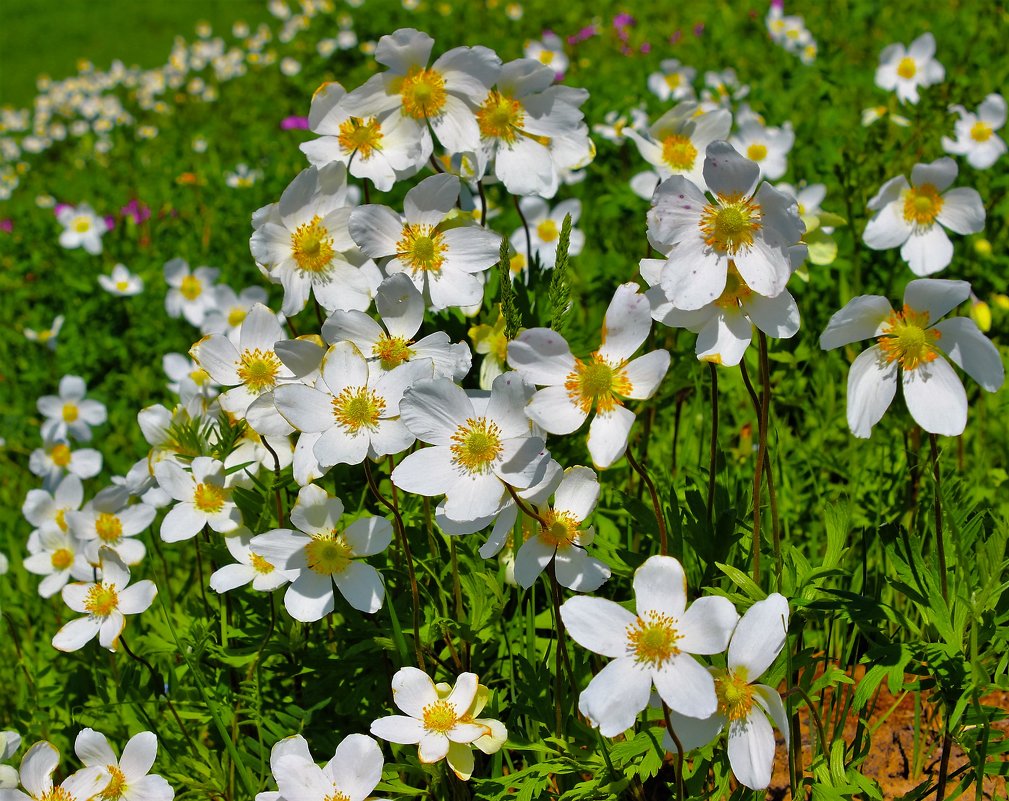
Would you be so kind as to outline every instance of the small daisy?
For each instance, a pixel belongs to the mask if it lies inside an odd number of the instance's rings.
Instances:
[[[529,256],[529,261],[537,260],[542,269],[552,269],[555,264],[560,233],[566,216],[570,215],[572,224],[568,254],[573,257],[581,253],[585,242],[585,236],[582,231],[574,227],[580,218],[581,202],[575,198],[561,202],[551,210],[547,202],[539,197],[525,197],[520,199],[519,204],[529,230],[532,252]],[[514,252],[524,252],[527,247],[524,227],[520,227],[513,234],[510,241]]]
[[[169,460],[159,461],[154,468],[154,473],[160,487],[178,502],[161,522],[160,535],[165,542],[176,542],[194,537],[206,526],[217,532],[226,534],[236,530],[242,523],[241,512],[231,498],[231,490],[225,486],[224,464],[207,456],[192,459],[191,472],[187,472],[178,464]]]
[[[67,375],[60,380],[58,396],[44,396],[38,399],[37,404],[38,411],[46,418],[42,423],[41,430],[43,438],[51,440],[70,437],[86,442],[92,439],[91,427],[103,424],[107,418],[106,407],[99,401],[86,398],[87,388],[83,379],[77,376]]]
[[[236,563],[223,566],[213,573],[210,579],[210,587],[220,594],[251,583],[256,591],[269,592],[281,587],[297,576],[294,572],[278,569],[262,555],[254,551],[251,546],[252,535],[248,529],[244,528],[224,538],[225,544]]]
[[[976,113],[969,112],[961,105],[950,106],[950,111],[957,114],[959,118],[955,124],[956,140],[943,136],[942,143],[944,151],[953,155],[965,156],[969,164],[976,169],[988,169],[1006,152],[1007,146],[1003,139],[995,133],[1006,124],[1007,110],[1006,100],[1000,95],[994,93],[988,95],[980,105]]]
[[[249,188],[262,178],[263,174],[261,170],[255,169],[250,169],[246,163],[238,163],[234,170],[225,173],[225,181],[227,185],[232,188]]]
[[[207,267],[199,267],[191,271],[188,264],[179,257],[164,263],[164,276],[169,288],[166,298],[166,311],[170,317],[175,318],[182,316],[193,326],[200,328],[208,311],[214,307],[214,295],[213,288],[219,274],[219,269]]]
[[[52,324],[48,329],[38,330],[27,328],[23,330],[24,335],[26,339],[46,345],[49,349],[55,351],[57,344],[57,338],[65,320],[64,315],[57,315],[54,319]]]
[[[30,546],[31,554],[24,561],[24,567],[29,572],[43,577],[38,588],[39,595],[44,598],[48,598],[60,591],[72,577],[81,582],[93,577],[93,568],[85,556],[82,543],[71,533],[58,529],[46,528],[41,530]]]
[[[155,507],[142,503],[127,505],[128,491],[121,487],[113,486],[101,491],[81,510],[68,513],[67,518],[70,530],[84,544],[85,554],[90,562],[97,564],[99,547],[107,547],[115,551],[128,566],[136,565],[144,558],[146,551],[144,544],[136,537],[153,522],[156,512]]]
[[[67,249],[82,247],[91,255],[99,255],[102,251],[102,236],[110,229],[104,218],[96,214],[89,205],[82,203],[76,207],[70,206],[65,206],[58,211],[57,219],[64,228],[59,238],[60,245]]]
[[[22,514],[29,523],[36,527],[32,534],[33,538],[36,531],[50,530],[69,531],[67,514],[80,508],[83,501],[83,485],[80,478],[72,474],[64,476],[51,492],[43,489],[29,489],[22,507]]]
[[[794,144],[795,137],[790,121],[779,127],[765,127],[761,121],[754,116],[749,116],[739,121],[739,129],[729,140],[730,144],[740,153],[757,164],[760,170],[760,177],[770,180],[778,180],[787,171],[787,156]]]
[[[45,438],[42,447],[33,450],[29,458],[29,469],[35,475],[43,479],[43,488],[51,491],[65,474],[70,473],[81,479],[92,478],[101,471],[103,460],[100,452],[92,448],[72,448],[68,440],[61,438]]]
[[[140,277],[132,273],[122,264],[116,264],[110,275],[102,275],[98,276],[99,285],[106,291],[113,295],[124,297],[134,296],[143,292],[144,282]]]
[[[108,781],[108,774],[96,767],[87,767],[74,773],[64,780],[58,787],[54,786],[53,775],[61,759],[58,750],[49,742],[41,741],[36,743],[25,753],[20,765],[20,783],[23,790],[17,789],[17,781],[10,789],[4,784],[0,794],[4,801],[66,801],[88,801],[102,792]]]
[[[554,33],[546,31],[540,40],[533,40],[525,42],[524,53],[526,58],[538,61],[553,70],[557,81],[562,79],[569,66],[569,60],[564,50],[564,41]]]
[[[899,43],[889,45],[881,52],[879,65],[876,71],[875,82],[878,87],[888,91],[895,91],[901,102],[917,103],[919,99],[918,87],[928,87],[941,82],[945,76],[944,66],[934,59],[936,44],[932,32],[926,32],[913,41],[909,48]]]
[[[175,795],[174,790],[162,776],[148,773],[156,760],[158,744],[157,737],[150,731],[141,732],[133,736],[124,746],[121,759],[117,757],[104,735],[87,727],[76,738],[75,751],[82,764],[89,768],[103,769],[110,781],[100,797],[104,801],[172,801]]]
[[[665,59],[660,64],[660,71],[649,74],[647,82],[648,89],[663,102],[674,101],[693,100],[695,93],[692,83],[696,75],[696,70],[691,67],[682,65],[678,59]]]
[[[268,303],[268,293],[263,287],[255,286],[242,289],[239,294],[229,286],[220,283],[213,289],[213,304],[208,306],[203,323],[200,327],[202,334],[225,334],[236,346],[239,341],[239,333],[243,322],[255,305]]]

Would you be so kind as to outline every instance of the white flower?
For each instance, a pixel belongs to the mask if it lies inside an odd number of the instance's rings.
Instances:
[[[14,755],[21,745],[21,736],[11,730],[6,731],[0,731],[0,790],[10,790],[18,787],[18,773],[13,767],[1,763]],[[0,570],[0,574],[5,571]]]
[[[309,762],[314,762],[306,739],[300,735],[294,735],[277,741],[272,747],[270,757],[271,771],[276,782],[284,772],[280,766],[280,759],[287,756],[298,756]],[[283,801],[283,795],[277,791],[264,791],[256,795],[255,801]]]
[[[63,781],[58,788],[54,787],[53,774],[59,763],[60,756],[58,750],[49,742],[41,741],[34,744],[23,757],[20,766],[20,781],[23,791],[16,788],[16,781],[13,787],[8,789],[6,783],[0,791],[0,797],[5,801],[87,801],[99,794],[107,783],[107,774],[98,768],[87,767],[76,772]]]
[[[649,74],[647,81],[648,89],[663,102],[690,100],[694,98],[695,94],[692,83],[696,75],[696,70],[691,67],[682,65],[678,59],[665,59],[660,64],[660,71]],[[716,138],[724,138],[724,135]]]
[[[946,137],[941,138],[944,151],[953,155],[966,156],[968,163],[976,169],[988,169],[1006,152],[1007,146],[1003,139],[995,133],[1005,125],[1007,114],[1006,100],[999,94],[993,93],[987,96],[979,106],[976,114],[969,112],[961,105],[952,105],[949,110],[960,116],[955,124],[956,141]]]
[[[248,188],[254,185],[262,176],[262,171],[257,169],[250,169],[246,163],[240,163],[236,165],[235,170],[225,173],[225,178],[227,186],[234,188]]]
[[[106,221],[100,216],[96,214],[88,204],[83,203],[76,207],[67,206],[58,211],[57,220],[65,227],[59,238],[60,245],[67,249],[82,247],[91,255],[99,255],[102,251],[102,236],[109,230]]]
[[[98,549],[103,546],[114,550],[127,565],[136,565],[144,558],[146,551],[144,544],[135,537],[153,523],[156,512],[155,507],[142,503],[127,505],[129,497],[128,491],[123,487],[113,486],[100,491],[82,510],[69,512],[67,518],[70,529],[85,547],[85,554],[90,562],[98,563]]]
[[[713,677],[691,654],[711,655],[724,651],[739,617],[730,601],[721,597],[701,597],[687,609],[686,580],[681,564],[673,557],[653,556],[634,572],[636,615],[613,601],[580,595],[566,601],[559,611],[570,637],[588,650],[614,659],[590,683],[580,696],[579,709],[604,736],[613,737],[633,726],[637,714],[648,705],[653,682],[662,700],[673,710],[689,717],[705,718],[715,713],[718,704]]]
[[[732,67],[721,71],[706,71],[704,77],[705,85],[701,93],[701,108],[705,111],[709,111],[719,108],[731,109],[734,100],[742,100],[749,95],[749,86],[741,83]]]
[[[985,221],[985,209],[979,193],[974,188],[960,187],[946,191],[957,177],[958,171],[956,161],[944,156],[928,164],[916,164],[912,170],[910,185],[904,176],[898,176],[886,182],[868,204],[869,209],[876,212],[866,226],[863,236],[866,245],[876,251],[901,246],[901,257],[916,275],[927,276],[948,267],[953,255],[953,246],[944,228],[962,235],[982,231]]]
[[[886,298],[873,295],[856,297],[834,315],[820,338],[821,349],[829,350],[863,339],[876,338],[878,343],[859,355],[851,365],[847,388],[847,420],[855,437],[867,438],[894,398],[898,382],[898,367],[906,405],[914,419],[926,432],[957,437],[965,429],[968,407],[965,390],[947,358],[955,363],[989,392],[996,392],[1005,379],[1000,354],[969,317],[941,318],[970,297],[970,286],[967,282],[935,279],[919,279],[909,282],[905,290],[902,309],[894,312]]]
[[[249,546],[278,568],[295,576],[285,595],[285,606],[292,617],[303,622],[319,620],[334,610],[333,583],[349,604],[360,611],[373,614],[382,607],[385,592],[384,583],[378,571],[361,558],[383,552],[391,542],[392,528],[387,519],[378,517],[362,517],[344,528],[339,522],[344,510],[343,502],[314,484],[302,487],[289,519],[299,531],[277,529],[253,538]]]
[[[30,489],[22,506],[22,512],[27,521],[36,527],[37,531],[51,530],[68,531],[68,523],[66,516],[69,512],[79,509],[83,501],[83,484],[78,476],[70,474],[63,477],[51,492],[43,489]]]
[[[35,475],[43,479],[43,488],[50,490],[54,488],[65,473],[70,473],[82,479],[90,478],[98,474],[102,467],[102,455],[98,450],[91,448],[72,449],[67,439],[55,437],[44,438],[43,447],[33,450],[29,458],[29,469]]]
[[[57,343],[57,338],[65,320],[64,315],[56,315],[50,328],[38,331],[30,328],[25,328],[23,332],[26,339],[44,344],[51,350],[55,350]]]
[[[927,32],[914,40],[908,49],[901,43],[890,44],[880,53],[880,62],[876,71],[875,82],[878,87],[888,91],[895,91],[901,102],[917,103],[919,99],[918,88],[932,86],[942,81],[946,75],[943,65],[934,59],[936,43],[932,32]]]
[[[556,34],[548,32],[544,34],[541,40],[533,40],[525,42],[524,51],[525,57],[539,62],[553,70],[556,78],[560,80],[568,68],[569,60],[564,50],[563,40]]]
[[[75,739],[75,752],[85,767],[101,769],[110,779],[100,798],[104,801],[169,801],[174,798],[174,790],[162,776],[149,773],[157,755],[157,737],[150,731],[141,732],[133,736],[124,746],[121,758],[117,758],[104,735],[86,727]]]
[[[202,333],[207,334],[223,333],[237,345],[242,324],[249,313],[256,304],[267,304],[268,294],[264,287],[255,286],[245,288],[238,294],[229,286],[221,284],[214,287],[212,304],[208,306],[203,322],[200,327]]]
[[[612,109],[604,115],[603,123],[597,123],[592,126],[593,132],[610,142],[622,143],[629,130],[638,130],[648,126],[648,115],[641,106],[630,110],[630,121],[626,115]]]
[[[320,769],[311,758],[297,753],[290,747],[290,752],[277,756],[274,772],[281,797],[290,801],[364,801],[368,799],[383,801],[370,795],[381,780],[384,761],[379,744],[369,736],[360,734],[349,734],[338,744],[334,756]]]
[[[191,472],[187,472],[178,464],[169,460],[160,461],[153,467],[159,486],[178,502],[162,520],[160,535],[165,542],[175,542],[194,537],[206,526],[219,533],[228,533],[237,529],[242,523],[241,513],[231,498],[231,490],[225,486],[224,465],[220,462],[208,457],[198,457],[192,460]]]
[[[593,410],[597,412],[589,428],[588,448],[596,467],[608,468],[624,454],[635,415],[623,405],[623,399],[643,400],[652,397],[669,367],[669,352],[657,349],[635,359],[630,359],[644,342],[651,328],[651,319],[648,301],[633,282],[618,287],[604,317],[601,347],[585,360],[574,358],[565,339],[548,328],[527,329],[508,345],[508,364],[530,382],[545,387],[534,394],[525,410],[528,417],[547,432],[554,434],[568,434],[578,429]]]
[[[551,210],[545,200],[537,197],[524,197],[518,202],[529,229],[532,253],[527,254],[531,263],[534,255],[543,269],[552,269],[555,265],[559,238],[565,217],[570,214],[572,227],[570,233],[569,256],[576,256],[582,252],[586,238],[582,231],[574,227],[579,221],[581,210],[581,202],[576,199],[564,200]],[[510,241],[512,249],[518,253],[526,251],[527,247],[524,227],[520,227],[513,234]]]
[[[157,589],[151,580],[143,580],[129,587],[130,571],[114,551],[103,547],[100,551],[101,569],[101,580],[93,583],[76,583],[65,586],[62,591],[63,600],[74,611],[88,615],[69,622],[60,629],[52,640],[53,647],[64,652],[77,651],[98,635],[101,647],[112,651],[116,650],[118,639],[125,626],[125,615],[139,614],[149,608],[157,594]]]
[[[78,376],[66,375],[60,379],[58,396],[44,396],[38,399],[37,404],[38,411],[46,418],[42,423],[41,432],[43,437],[50,440],[71,437],[84,441],[91,441],[91,427],[102,424],[107,420],[107,413],[104,404],[96,400],[86,398],[87,387],[85,381]]]
[[[191,272],[188,264],[179,257],[164,263],[164,275],[166,282],[170,288],[166,296],[166,311],[170,317],[175,318],[182,316],[192,325],[200,328],[207,313],[214,305],[213,287],[219,273],[218,269],[207,267],[199,267]]]
[[[48,598],[60,591],[72,577],[81,582],[93,577],[93,569],[84,555],[82,543],[71,533],[55,528],[40,529],[30,545],[31,555],[24,560],[24,566],[27,571],[44,577],[38,587],[39,596]]]
[[[760,169],[760,177],[770,180],[778,180],[787,171],[787,156],[793,146],[795,138],[791,123],[787,121],[782,127],[766,127],[755,117],[750,116],[741,120],[738,132],[729,139],[731,145],[748,159],[756,163]]]
[[[109,293],[120,297],[134,296],[142,292],[144,287],[144,281],[138,276],[133,274],[122,264],[116,264],[110,275],[98,275],[98,281],[100,286]]]
[[[213,573],[210,579],[210,587],[220,594],[251,583],[255,591],[268,592],[277,589],[296,577],[296,572],[278,569],[262,555],[254,551],[251,546],[252,534],[245,527],[224,538],[225,544],[236,563],[223,566]]]
[[[219,386],[199,364],[191,358],[178,353],[167,353],[162,358],[162,368],[169,380],[167,387],[169,391],[181,397],[186,396],[200,396],[203,400],[208,402],[219,395]]]

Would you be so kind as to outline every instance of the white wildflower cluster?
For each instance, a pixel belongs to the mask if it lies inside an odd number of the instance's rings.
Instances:
[[[785,15],[783,0],[772,0],[765,22],[767,29],[772,41],[789,52],[799,57],[803,64],[811,64],[815,61],[818,50],[816,41],[801,15]]]

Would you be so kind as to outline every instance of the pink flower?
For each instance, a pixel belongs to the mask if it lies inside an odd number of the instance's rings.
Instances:
[[[10,218],[7,218],[0,220],[0,231],[7,233],[12,233],[13,229],[13,220]]]
[[[305,130],[309,129],[309,121],[308,117],[300,116],[288,116],[281,121],[280,126],[282,130]]]
[[[151,208],[140,202],[137,198],[133,198],[129,203],[121,208],[119,213],[122,218],[131,218],[135,224],[139,224],[145,221],[151,217]]]

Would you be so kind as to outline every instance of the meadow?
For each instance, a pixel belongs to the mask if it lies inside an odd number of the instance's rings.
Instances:
[[[1009,163],[1005,155],[1008,13],[992,3],[821,4],[598,3],[275,0],[267,4],[163,5],[23,9],[5,32],[0,107],[0,701],[0,801],[486,799],[1006,799],[1009,770],[1009,397],[1003,385],[1009,333]]]

